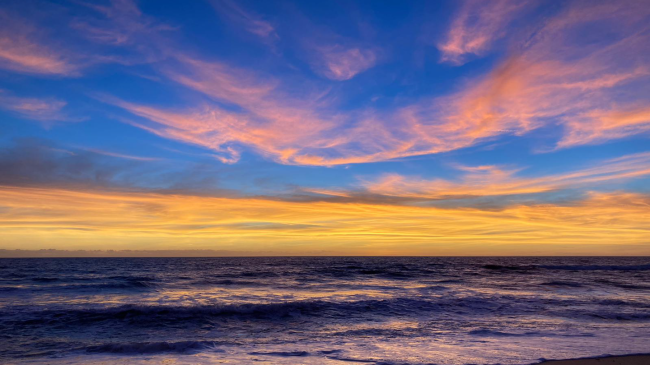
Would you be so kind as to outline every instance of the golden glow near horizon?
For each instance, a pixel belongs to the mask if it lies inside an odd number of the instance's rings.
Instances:
[[[511,206],[496,210],[481,210],[473,208],[458,208],[452,209],[360,203],[306,202],[287,202],[271,200],[223,198],[145,193],[129,193],[2,187],[0,193],[4,208],[0,214],[5,249],[25,249],[25,241],[33,249],[53,248],[68,249],[216,249],[246,254],[363,255],[478,255],[563,254],[567,255],[606,254],[645,254],[650,224],[650,202],[646,196],[628,193],[593,194],[579,203],[564,206],[549,204]]]

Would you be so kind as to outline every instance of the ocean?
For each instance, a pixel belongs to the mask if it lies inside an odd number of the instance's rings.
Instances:
[[[396,364],[530,364],[541,360],[650,352],[650,257],[515,258],[379,257],[271,257],[267,258],[82,258],[0,259],[0,363],[79,364]]]

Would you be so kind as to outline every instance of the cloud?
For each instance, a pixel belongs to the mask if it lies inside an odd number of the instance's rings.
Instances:
[[[650,77],[648,53],[639,51],[650,43],[649,34],[643,31],[650,12],[639,4],[600,3],[591,7],[581,1],[562,7],[555,15],[544,20],[531,31],[527,28],[504,39],[511,44],[509,54],[489,73],[465,82],[450,94],[416,100],[380,110],[364,107],[343,112],[339,111],[337,96],[328,88],[316,93],[307,86],[264,75],[260,72],[234,67],[220,61],[208,60],[168,47],[165,51],[166,62],[158,66],[161,73],[171,80],[208,96],[211,100],[182,108],[165,108],[122,101],[113,103],[149,121],[133,124],[160,136],[212,149],[223,162],[235,163],[245,147],[282,164],[326,166],[384,161],[392,159],[451,151],[505,136],[521,136],[542,127],[555,128],[564,133],[555,148],[564,148],[587,143],[598,143],[647,131],[643,107],[648,101],[647,82]],[[376,54],[364,53],[363,48],[336,46],[318,54],[320,72],[342,80],[353,76],[376,61]],[[588,40],[584,35],[599,29],[609,29],[609,33]],[[510,2],[499,2],[494,5],[510,9]],[[511,11],[498,10],[494,16],[501,16]],[[475,11],[488,12],[480,6]]]
[[[3,247],[9,249],[22,248],[25,242],[31,242],[30,248],[91,249],[99,246],[114,249],[209,249],[247,251],[263,250],[271,254],[306,254],[318,252],[340,255],[440,255],[479,254],[502,255],[524,254],[533,255],[556,253],[561,246],[567,254],[648,254],[648,196],[629,193],[589,194],[585,199],[570,205],[551,205],[511,206],[498,212],[472,209],[444,209],[432,207],[376,205],[322,202],[289,202],[258,199],[241,199],[98,190],[74,191],[69,190],[1,186],[0,191],[0,230],[3,235]]]
[[[562,139],[558,142],[557,147],[562,148],[586,144],[601,143],[610,140],[617,139],[650,131],[650,108],[646,107],[628,107],[624,108],[607,110],[594,110],[568,120],[565,124],[566,132]]]
[[[56,48],[45,45],[48,43],[43,34],[25,20],[13,14],[0,10],[0,68],[23,73],[34,74],[68,76],[74,76],[78,74],[78,66],[71,60],[71,56],[63,52],[60,48]]]
[[[565,132],[557,146],[564,148],[580,144],[602,142],[647,131],[648,127],[643,108],[638,107],[647,103],[649,94],[646,85],[650,76],[648,52],[638,52],[650,44],[650,37],[644,29],[650,16],[650,11],[639,3],[600,3],[590,6],[584,2],[576,2],[544,22],[533,34],[526,36],[512,36],[514,40],[526,39],[526,43],[513,43],[511,54],[488,76],[448,99],[444,104],[453,106],[441,116],[449,123],[441,123],[436,103],[431,107],[416,105],[408,109],[412,124],[423,131],[425,135],[438,135],[452,132],[461,147],[473,143],[473,139],[508,134],[522,135],[543,126],[562,125]],[[608,34],[594,35],[598,41],[585,39],[585,33],[595,33],[597,28]]]
[[[109,5],[102,5],[95,3],[80,3],[102,17],[94,17],[88,16],[75,18],[72,22],[72,27],[83,32],[83,36],[97,42],[117,46],[128,46],[137,44],[140,52],[146,51],[151,52],[153,47],[146,47],[148,43],[157,41],[156,37],[162,32],[174,30],[174,27],[161,23],[151,17],[144,15],[133,0],[111,0]]]
[[[211,2],[216,10],[227,19],[231,22],[240,26],[248,32],[258,37],[266,42],[272,42],[278,40],[279,38],[275,28],[270,22],[265,20],[260,16],[243,8],[238,4],[230,0],[212,0]]]
[[[376,50],[356,47],[346,47],[339,45],[325,46],[317,47],[315,51],[316,55],[312,61],[315,71],[330,79],[340,81],[348,80],[361,73],[375,66],[378,58]]]
[[[132,155],[128,154],[118,153],[111,151],[93,148],[86,148],[78,147],[78,149],[84,150],[95,154],[107,156],[120,158],[129,160],[142,161],[157,161],[162,160],[158,158],[147,157]]]
[[[69,187],[90,186],[103,187],[119,185],[118,180],[121,173],[128,169],[129,165],[105,159],[100,155],[95,153],[62,148],[51,142],[34,139],[22,139],[16,141],[11,145],[0,150],[0,169],[4,172],[0,177],[0,185],[13,186],[32,186]]]
[[[152,158],[106,150],[74,146],[62,146],[51,141],[36,139],[17,139],[11,144],[0,149],[0,185],[18,187],[41,187],[76,190],[101,189],[127,191],[156,191],[163,194],[184,193],[197,195],[234,196],[239,194],[220,185],[220,171],[200,162],[188,163],[181,161]]]
[[[5,91],[0,88],[0,108],[7,110],[21,117],[44,122],[63,121],[71,119],[61,110],[68,104],[66,102],[52,98],[47,99],[20,97],[14,96]]]
[[[507,26],[526,9],[534,5],[536,1],[496,0],[492,1],[466,0],[462,5],[460,10],[455,16],[445,40],[438,45],[441,54],[441,62],[447,62],[458,65],[464,64],[471,55],[480,56],[488,52],[493,43],[507,34]]]
[[[260,251],[251,252],[247,251],[223,250],[191,250],[193,249],[185,250],[112,250],[66,250],[50,249],[30,250],[22,249],[10,250],[0,249],[0,258],[23,258],[46,257],[50,258],[55,257],[65,258],[78,257],[168,257],[172,258],[185,257],[240,257],[263,256],[268,256],[268,252]]]
[[[177,55],[177,64],[162,71],[172,80],[211,97],[213,101],[194,108],[181,110],[169,110],[108,98],[104,100],[155,123],[133,124],[157,135],[205,147],[215,151],[225,162],[237,162],[241,146],[248,146],[265,156],[284,163],[292,163],[302,148],[326,148],[337,142],[326,133],[337,125],[336,118],[323,119],[318,114],[318,95],[311,97],[295,98],[282,91],[274,80],[261,80],[256,74],[217,62],[210,62]]]
[[[464,199],[516,195],[537,194],[567,189],[578,189],[593,188],[604,183],[610,186],[615,182],[638,178],[650,175],[650,153],[639,153],[599,162],[597,166],[566,173],[536,177],[518,177],[518,169],[505,169],[498,166],[479,166],[475,167],[457,166],[464,174],[460,180],[428,179],[413,178],[395,174],[389,174],[374,182],[367,182],[364,186],[367,192],[372,194],[405,197],[442,200]]]
[[[143,14],[133,0],[111,0],[107,6],[94,2],[74,2],[83,7],[75,10],[80,14],[71,18],[64,16],[57,17],[51,14],[62,15],[52,10],[48,21],[58,23],[57,38],[44,29],[34,26],[30,21],[15,14],[0,10],[0,68],[22,73],[74,77],[81,76],[81,70],[92,65],[114,63],[129,65],[155,62],[165,58],[166,32],[176,29],[153,18]],[[116,52],[114,47],[122,47],[121,52]],[[87,40],[94,41],[94,45],[88,44]],[[83,49],[77,44],[84,44]],[[83,12],[84,7],[90,11]],[[104,48],[96,48],[99,44]]]

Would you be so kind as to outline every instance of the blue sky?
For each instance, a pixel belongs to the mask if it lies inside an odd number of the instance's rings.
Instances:
[[[608,206],[631,214],[621,231],[610,231],[611,239],[637,232],[623,240],[637,252],[649,252],[642,208],[648,202],[650,166],[650,27],[650,8],[642,1],[384,1],[251,1],[209,0],[192,2],[115,0],[103,1],[4,1],[0,8],[0,164],[5,172],[0,184],[11,202],[4,205],[4,230],[16,235],[6,246],[14,248],[47,230],[87,229],[89,237],[104,237],[97,230],[103,218],[75,219],[51,227],[49,215],[37,208],[27,216],[17,196],[43,189],[58,194],[89,192],[96,194],[130,193],[225,199],[236,206],[243,198],[283,204],[362,204],[389,209],[414,207],[431,209],[430,214],[480,212],[589,206],[605,198],[609,203],[631,200],[631,207]],[[340,232],[350,243],[327,252],[373,253],[371,244]],[[256,212],[242,213],[237,224],[260,223]],[[435,242],[407,253],[435,254],[440,246]],[[307,234],[298,240],[308,247],[328,245]],[[196,242],[197,248],[214,248],[206,239],[220,235],[213,231]],[[166,217],[144,216],[139,219],[165,227]],[[201,228],[173,231],[190,240]],[[57,242],[34,244],[33,248],[68,247]],[[131,232],[132,228],[115,223],[110,232]],[[419,239],[450,235],[420,231]],[[295,252],[285,243],[278,243],[277,252]],[[222,220],[228,214],[214,211],[206,217]],[[516,233],[501,237],[515,246]],[[529,215],[512,224],[530,225]],[[150,243],[137,243],[143,248],[158,248]],[[290,208],[278,204],[274,214]],[[394,221],[405,218],[396,210]],[[382,253],[400,253],[387,247]]]

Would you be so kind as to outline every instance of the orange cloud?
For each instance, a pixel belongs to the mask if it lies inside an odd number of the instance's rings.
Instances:
[[[257,252],[263,251],[269,254],[379,255],[386,254],[409,255],[463,255],[469,252],[476,255],[549,254],[633,254],[642,255],[650,253],[647,239],[650,219],[648,196],[622,193],[593,194],[578,204],[567,206],[545,204],[529,206],[512,206],[500,211],[484,211],[472,209],[443,209],[426,207],[331,203],[318,202],[301,203],[251,199],[232,199],[159,194],[0,187],[0,232],[3,238],[3,248],[11,249],[24,247],[24,242],[31,242],[31,248],[96,249],[216,249]]]

